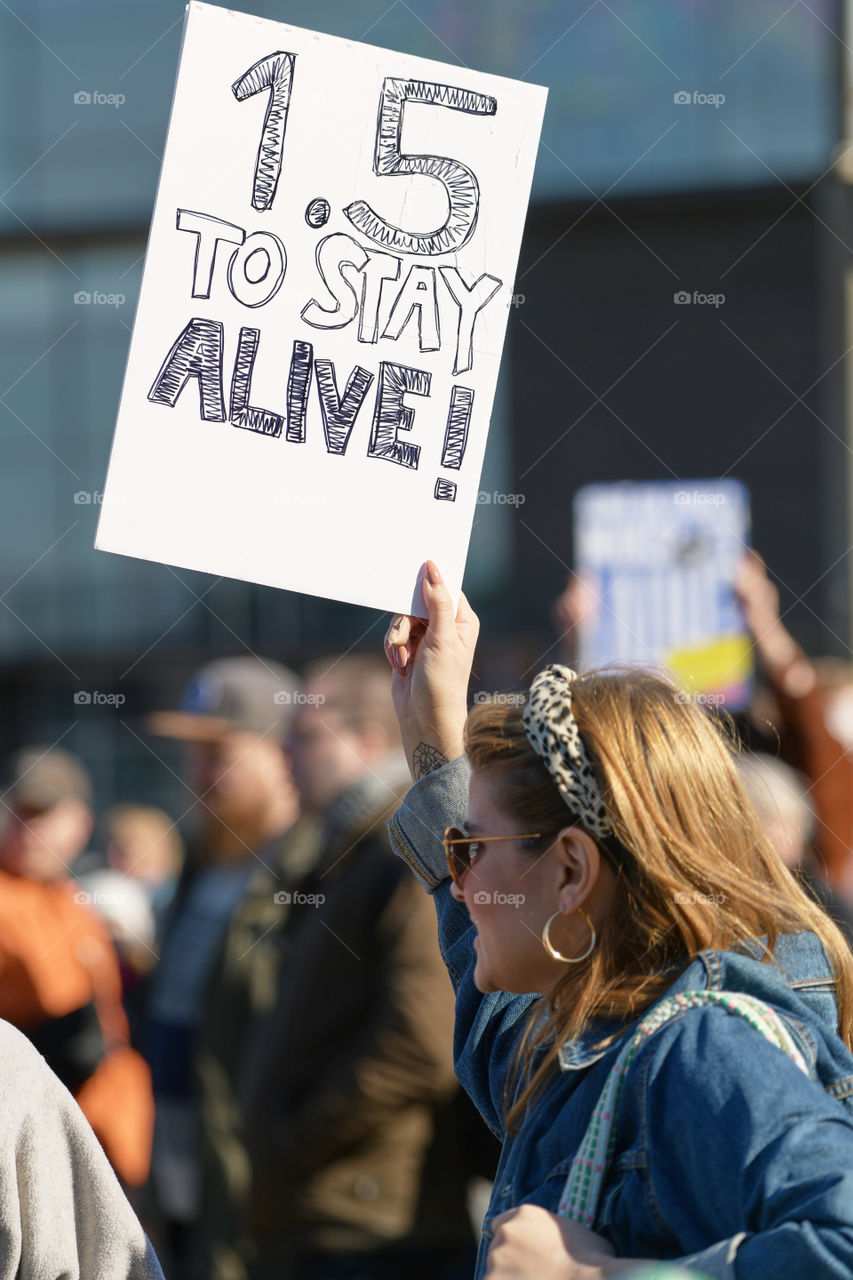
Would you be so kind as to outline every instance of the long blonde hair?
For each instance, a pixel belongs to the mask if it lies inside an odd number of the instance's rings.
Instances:
[[[733,744],[709,714],[661,676],[641,669],[591,671],[571,684],[571,707],[598,780],[614,834],[602,850],[616,872],[616,893],[589,961],[570,967],[546,1000],[535,1004],[507,1083],[507,1126],[511,1132],[554,1069],[561,1045],[582,1035],[593,1019],[615,1019],[626,1027],[663,994],[681,970],[704,949],[727,950],[749,941],[763,946],[762,959],[770,963],[778,935],[810,930],[820,938],[835,974],[840,1036],[853,1050],[853,957],[836,925],[804,891],[767,840],[736,770]],[[554,833],[574,822],[562,796],[524,733],[521,706],[512,701],[479,703],[469,714],[464,738],[471,766],[497,781],[503,807],[526,829]],[[534,1055],[545,1044],[549,1049],[534,1072]],[[517,1101],[509,1105],[520,1078],[525,1082]]]

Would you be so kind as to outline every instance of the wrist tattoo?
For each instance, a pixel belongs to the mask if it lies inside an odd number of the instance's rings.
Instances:
[[[436,748],[422,741],[414,750],[412,754],[413,774],[416,781],[426,776],[449,762],[447,757]]]

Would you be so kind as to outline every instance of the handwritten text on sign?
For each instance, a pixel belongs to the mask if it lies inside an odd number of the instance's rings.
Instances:
[[[343,42],[192,3],[98,542],[98,546],[385,607],[410,607],[418,566],[428,554],[440,558],[454,588],[459,588],[482,457],[544,95],[530,86],[513,86],[537,101],[520,126],[518,104],[499,90],[513,83]],[[124,420],[143,416],[150,450],[152,418],[175,408],[186,439],[192,424],[220,423],[279,442],[279,457],[252,455],[255,493],[246,495],[249,523],[238,514],[227,538],[228,512],[213,514],[209,499],[182,492],[183,519],[158,512],[157,531],[131,530],[134,449]],[[331,520],[362,564],[381,547],[355,520],[365,509],[354,493],[386,506],[401,502],[421,519],[417,536],[390,552],[385,539],[371,586],[347,584],[342,538],[328,538]],[[180,168],[172,162],[195,69],[186,67],[194,25],[229,27],[222,40],[208,39],[201,65],[210,80],[220,63],[232,70],[209,87],[226,130],[204,136],[204,116],[193,120],[195,135]],[[293,525],[294,487],[330,497],[313,519],[325,523],[326,538],[313,536],[302,506],[297,524],[310,543],[297,566],[285,556],[281,530]],[[405,146],[404,126],[425,141],[454,141],[441,119],[470,119],[476,132],[459,132],[465,158]],[[195,453],[194,471],[231,475],[234,453],[219,435],[205,463]],[[247,47],[271,35],[288,36],[288,43],[235,68],[238,31]],[[497,200],[499,167],[508,165],[502,141],[516,148],[513,176],[522,191]],[[378,459],[418,476],[405,488],[368,478]],[[322,470],[319,453],[347,458],[348,477]],[[448,74],[494,84],[498,94],[450,81]],[[428,503],[459,504],[442,522],[429,515]],[[280,534],[277,547],[251,533],[252,527]],[[375,74],[383,62],[399,70],[445,74]],[[264,104],[263,118],[242,115],[256,99]],[[143,382],[147,411],[128,397]],[[173,438],[168,445],[170,467],[182,451]],[[203,527],[209,532],[201,558],[195,551]],[[352,165],[369,149],[373,168]],[[506,138],[495,128],[506,114]],[[371,106],[356,119],[356,103]]]

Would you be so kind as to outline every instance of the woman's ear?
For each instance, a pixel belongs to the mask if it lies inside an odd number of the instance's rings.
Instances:
[[[589,834],[577,827],[566,827],[558,835],[554,843],[560,866],[560,910],[567,913],[584,904],[598,881],[601,869],[601,854],[595,841]]]

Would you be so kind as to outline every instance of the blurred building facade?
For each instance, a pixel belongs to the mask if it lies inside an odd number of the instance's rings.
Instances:
[[[572,562],[571,494],[588,481],[736,475],[752,491],[755,540],[782,579],[787,621],[814,652],[843,652],[849,637],[846,483],[850,447],[836,397],[841,338],[828,304],[838,257],[853,254],[833,212],[833,152],[840,135],[840,4],[724,0],[470,0],[236,0],[230,7],[345,37],[548,85],[549,100],[482,490],[516,496],[516,501],[479,505],[465,587],[495,638],[515,637],[539,654],[550,644],[548,606]],[[11,0],[0,9],[0,399],[2,459],[0,622],[0,751],[26,738],[64,742],[89,758],[104,802],[126,795],[162,801],[164,785],[181,804],[169,757],[154,756],[140,724],[146,710],[173,702],[187,673],[208,655],[250,649],[292,662],[333,649],[380,643],[385,619],[367,610],[96,552],[92,547],[167,123],[184,9],[183,0]]]

